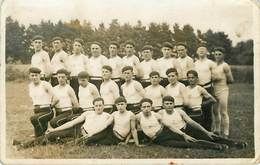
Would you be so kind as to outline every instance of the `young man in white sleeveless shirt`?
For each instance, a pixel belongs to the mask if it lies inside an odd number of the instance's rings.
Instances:
[[[41,79],[42,80],[49,81],[51,72],[50,66],[51,67],[49,54],[45,51],[44,51],[42,47],[43,47],[43,37],[39,35],[37,35],[33,37],[32,42],[33,47],[35,52],[32,57],[31,60],[31,67],[35,67],[40,69],[41,71],[40,75]]]
[[[159,68],[159,72],[162,79],[160,83],[163,87],[166,87],[169,83],[166,74],[166,70],[173,67],[174,68],[176,68],[179,74],[182,74],[181,68],[179,63],[178,62],[176,58],[171,57],[171,53],[173,48],[173,46],[172,44],[168,42],[164,42],[162,45],[161,52],[162,50],[163,55],[164,56],[158,59],[157,60],[157,64]]]
[[[111,79],[112,72],[113,72],[111,67],[107,65],[104,65],[102,68],[102,75],[103,81],[100,87],[100,94],[101,96],[104,100],[105,107],[104,112],[110,113],[110,114],[114,111],[114,107],[113,106],[116,99],[117,98],[119,97],[119,88],[117,84],[112,80]]]
[[[178,58],[177,60],[180,64],[181,69],[182,71],[182,75],[179,75],[179,81],[185,85],[186,86],[188,85],[187,74],[186,76],[187,71],[188,71],[194,68],[194,63],[192,58],[188,56],[187,51],[187,45],[184,43],[179,42],[176,47],[177,47]]]
[[[125,56],[123,58],[123,67],[128,66],[134,67],[133,68],[133,79],[139,79],[140,77],[140,61],[138,57],[134,54],[135,52],[135,43],[133,41],[129,40],[125,42],[125,46],[124,48],[125,52]]]
[[[223,138],[213,133],[208,131],[199,124],[191,119],[183,110],[178,110],[174,109],[174,98],[170,96],[165,96],[163,99],[163,105],[165,109],[160,111],[159,114],[161,115],[162,123],[166,126],[171,130],[181,136],[176,136],[176,140],[187,141],[185,142],[195,143],[193,147],[197,146],[198,147],[217,149],[225,149],[229,147],[227,146],[234,147],[244,147],[244,143],[228,139]]]
[[[81,113],[85,111],[89,111],[94,110],[93,104],[93,100],[98,97],[100,97],[99,91],[98,91],[97,87],[93,84],[89,82],[89,74],[85,71],[83,71],[78,74],[79,88],[79,105],[81,109],[79,113],[81,114]]]
[[[230,84],[234,81],[230,67],[224,60],[225,54],[224,56],[225,50],[225,49],[221,47],[218,47],[214,49],[214,54],[217,65],[215,69],[213,71],[212,78],[214,91],[214,95],[217,99],[217,103],[213,110],[214,118],[213,131],[220,135],[224,137],[228,137],[229,135],[229,121],[228,108],[227,110],[228,104],[228,99],[229,91],[228,84]]]
[[[78,78],[78,74],[82,71],[87,71],[89,63],[88,57],[84,55],[81,53],[83,49],[84,43],[84,42],[82,39],[76,38],[73,43],[73,54],[68,57],[68,66],[70,73],[70,85],[73,89],[74,90],[77,97],[78,99],[78,91],[79,87]]]
[[[147,98],[143,98],[140,103],[142,111],[138,114],[136,116],[137,121],[141,128],[141,129],[146,137],[147,136],[153,143],[165,146],[172,147],[176,147],[185,148],[189,147],[189,148],[193,147],[193,148],[197,147],[202,148],[223,149],[219,147],[221,145],[217,145],[207,146],[199,144],[187,142],[183,140],[183,135],[187,141],[189,140],[193,140],[193,138],[185,134],[179,134],[166,127],[162,124],[162,116],[158,113],[153,112],[152,109],[152,100]]]
[[[60,69],[56,72],[57,74],[58,82],[59,84],[54,87],[53,90],[54,94],[59,100],[58,104],[56,104],[55,109],[55,113],[56,111],[55,117],[50,121],[50,125],[54,128],[58,127],[71,120],[71,116],[73,113],[73,109],[75,109],[79,107],[79,103],[78,102],[74,91],[67,83],[67,78],[69,75],[68,71],[65,69]]]
[[[108,58],[101,54],[102,52],[102,48],[101,43],[100,43],[96,41],[92,43],[90,47],[92,56],[89,59],[88,72],[90,76],[90,80],[89,80],[93,85],[94,83],[99,90],[102,82],[102,68],[103,66],[108,64]]]
[[[189,83],[189,84],[186,88],[186,90],[188,97],[187,107],[185,109],[186,113],[194,120],[199,123],[206,129],[208,128],[208,121],[205,117],[204,119],[205,113],[204,115],[205,111],[202,110],[204,104],[205,105],[211,105],[215,103],[217,103],[216,102],[215,98],[211,95],[202,87],[198,85],[197,86],[198,78],[198,74],[195,70],[191,70],[187,72],[187,76]],[[207,100],[203,100],[204,97]]]
[[[112,69],[113,70],[112,75],[112,80],[116,82],[120,88],[121,85],[121,76],[122,78],[121,70],[123,66],[123,59],[119,56],[118,55],[118,49],[120,48],[119,44],[115,41],[111,41],[109,44],[109,55],[108,64]]]
[[[162,98],[166,95],[166,91],[164,87],[159,84],[159,83],[161,79],[159,74],[160,73],[156,71],[152,71],[149,75],[151,83],[152,84],[145,88],[145,93],[144,97],[151,99],[153,102],[153,111],[157,112],[162,109]]]
[[[55,53],[53,56],[51,60],[52,72],[51,82],[52,86],[55,86],[59,84],[57,77],[57,71],[60,69],[68,69],[67,63],[68,55],[63,49],[63,39],[60,37],[55,37],[52,39],[52,43]]]
[[[213,70],[216,66],[215,62],[207,58],[207,55],[208,51],[205,44],[200,44],[197,49],[198,58],[195,62],[194,65],[194,70],[197,71],[198,75],[198,84],[207,90],[208,93],[213,94],[212,81],[211,83],[212,73]],[[212,117],[213,113],[212,110],[213,110],[211,105],[205,105],[203,108],[203,117],[205,122],[203,125],[207,130],[211,130],[212,128]]]
[[[53,89],[51,85],[48,82],[40,80],[40,75],[41,71],[39,68],[31,67],[29,70],[29,74],[31,82],[29,85],[29,94],[32,99],[33,104],[34,108],[34,114],[30,119],[32,124],[34,128],[35,136],[36,137],[40,136],[44,134],[48,127],[48,122],[52,119],[54,114],[52,108],[52,107],[58,103],[58,100],[53,93]]]
[[[153,58],[152,60],[153,51],[153,47],[150,45],[145,45],[142,49],[142,56],[144,60],[140,63],[141,80],[140,81],[143,87],[145,88],[150,85],[151,85],[151,83],[149,75],[152,71],[158,71],[158,69],[156,61]]]
[[[122,70],[123,76],[125,80],[125,82],[121,87],[122,92],[124,97],[126,98],[128,105],[127,104],[127,109],[131,111],[135,114],[137,114],[140,110],[139,102],[143,97],[145,92],[141,84],[137,81],[132,79],[133,75],[133,67],[129,66],[124,66]]]
[[[176,69],[174,68],[169,68],[166,72],[167,78],[168,76],[168,82],[169,80],[170,84],[166,86],[166,91],[167,95],[171,96],[173,97],[175,101],[175,105],[174,108],[177,109],[182,109],[185,107],[183,106],[187,104],[187,96],[186,89],[185,85],[178,81],[178,73]]]

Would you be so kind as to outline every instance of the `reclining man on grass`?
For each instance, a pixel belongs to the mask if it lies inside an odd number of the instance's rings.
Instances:
[[[137,137],[137,132],[135,128],[135,121],[134,114],[126,109],[127,104],[125,98],[121,97],[117,98],[115,102],[118,110],[111,115],[105,112],[103,112],[104,108],[104,100],[99,97],[93,100],[94,111],[87,111],[85,112],[77,118],[56,128],[52,129],[52,128],[47,131],[46,135],[37,138],[33,140],[21,143],[21,142],[15,140],[12,145],[19,145],[18,149],[22,148],[26,148],[41,144],[42,145],[47,143],[48,141],[55,142],[58,138],[71,137],[75,136],[75,129],[80,129],[82,137],[78,139],[78,143],[89,144],[97,144],[110,145],[122,143],[127,143],[129,139],[128,136],[132,134],[136,145],[140,147]],[[112,124],[114,120],[113,129]]]
[[[144,97],[141,101],[141,112],[136,115],[138,123],[139,123],[141,128],[145,135],[149,137],[153,143],[161,145],[170,147],[187,148],[201,148],[208,149],[223,150],[233,147],[242,148],[246,147],[246,143],[223,138],[214,134],[214,133],[208,131],[196,122],[191,119],[184,111],[180,110],[174,110],[174,98],[170,96],[165,96],[163,99],[163,105],[164,109],[156,113],[152,111],[152,100]]]

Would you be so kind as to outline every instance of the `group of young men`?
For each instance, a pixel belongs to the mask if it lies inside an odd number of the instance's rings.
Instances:
[[[75,136],[75,130],[80,130],[81,140],[86,144],[96,143],[101,144],[110,144],[127,143],[132,138],[137,146],[143,146],[139,143],[147,141],[162,145],[176,147],[193,147],[217,149],[225,149],[229,147],[245,147],[246,143],[229,139],[229,122],[227,110],[228,90],[228,83],[232,83],[233,79],[230,68],[224,61],[224,48],[216,48],[214,51],[216,62],[207,59],[207,49],[205,45],[200,45],[197,50],[198,58],[195,62],[187,53],[187,45],[179,42],[176,46],[178,57],[172,57],[173,44],[164,41],[161,49],[163,57],[153,60],[153,47],[147,44],[141,49],[142,61],[135,55],[135,45],[131,40],[124,43],[125,55],[122,59],[117,53],[119,46],[118,42],[110,42],[109,47],[109,58],[101,54],[103,46],[98,42],[93,42],[90,47],[91,56],[82,55],[83,40],[76,38],[73,43],[73,54],[69,55],[62,50],[63,39],[55,36],[52,41],[55,53],[51,61],[48,54],[42,49],[43,37],[35,35],[33,42],[35,53],[32,57],[32,66],[29,70],[31,82],[29,86],[30,96],[33,102],[35,114],[30,118],[35,131],[35,140],[19,144],[25,147],[44,142],[47,140],[54,141],[58,138]],[[47,129],[50,122],[51,128]]]

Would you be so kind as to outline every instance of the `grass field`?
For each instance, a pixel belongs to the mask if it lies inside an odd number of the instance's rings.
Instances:
[[[254,105],[254,88],[253,84],[235,84],[230,87],[230,100],[229,104],[230,124],[230,134],[231,138],[247,141],[249,144],[248,148],[240,150],[236,149],[230,149],[226,151],[220,151],[196,149],[180,149],[165,147],[154,145],[138,148],[133,145],[121,146],[75,146],[72,144],[55,144],[43,146],[38,146],[33,148],[25,149],[17,151],[11,144],[11,139],[15,138],[22,140],[30,139],[29,135],[33,134],[33,128],[29,119],[32,114],[31,103],[28,93],[27,82],[6,82],[6,126],[7,124],[6,133],[6,154],[7,158],[22,158],[45,159],[74,158],[124,158],[128,159],[135,158],[208,158],[250,158],[254,157]]]

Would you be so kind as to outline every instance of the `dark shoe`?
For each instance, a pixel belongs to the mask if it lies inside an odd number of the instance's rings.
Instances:
[[[21,143],[22,142],[14,139],[12,141],[12,145],[20,145]]]
[[[246,142],[235,142],[234,145],[234,147],[242,149],[247,147],[248,145],[248,143]]]

